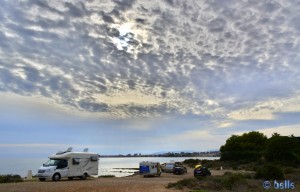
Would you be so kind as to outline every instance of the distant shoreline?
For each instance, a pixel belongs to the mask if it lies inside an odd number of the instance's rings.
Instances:
[[[132,154],[125,155],[119,154],[121,155],[99,155],[100,158],[130,158],[147,157],[169,157],[167,158],[174,157],[184,157],[188,158],[203,157],[220,157],[220,152],[208,152],[206,153],[173,153],[161,154],[155,155],[157,154],[151,155],[144,155],[138,154],[130,155]]]

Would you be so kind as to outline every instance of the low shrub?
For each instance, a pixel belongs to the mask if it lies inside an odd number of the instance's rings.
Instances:
[[[187,166],[194,168],[192,167],[196,167],[194,166],[201,163],[201,160],[199,159],[187,159],[182,162],[187,165],[189,165]]]
[[[284,174],[291,174],[296,172],[295,169],[291,168],[292,167],[288,167],[284,169]]]
[[[203,160],[197,159],[187,159],[182,162],[192,168],[196,167],[194,166],[199,164],[203,165],[201,166],[208,167],[218,169],[222,166],[225,167],[227,166],[227,163],[223,162],[222,162],[219,160],[215,160],[201,159]]]
[[[284,174],[283,172],[278,166],[270,164],[265,164],[256,170],[255,177],[257,179],[273,180],[276,179],[280,180],[284,179]]]
[[[20,175],[0,175],[0,183],[8,183],[19,182],[23,182],[23,180]]]
[[[194,188],[198,185],[199,181],[197,179],[193,178],[188,178],[190,179],[184,179],[179,181],[175,183],[169,183],[167,187],[168,188],[183,189],[185,187],[189,188],[190,189]]]
[[[226,172],[222,178],[221,176],[220,183],[225,189],[231,190],[235,187],[236,187],[240,184],[244,184],[247,182],[244,180],[252,178],[251,177],[251,175],[249,174],[234,173]]]
[[[208,177],[202,177],[190,179],[184,179],[179,181],[175,183],[169,183],[167,188],[183,189],[186,188],[192,190],[198,190],[202,189],[207,190],[224,190],[222,189],[232,190],[240,186],[244,186],[247,182],[246,181],[247,179],[251,179],[251,174],[245,174],[237,173],[239,174],[227,172],[226,174],[222,176]]]
[[[221,160],[211,160],[203,159],[201,162],[201,163],[204,167],[208,167],[216,169],[220,169],[221,166],[225,166],[226,168],[226,164],[225,163],[220,161]]]
[[[102,176],[98,176],[98,178],[111,178],[116,176],[114,175],[100,175]]]

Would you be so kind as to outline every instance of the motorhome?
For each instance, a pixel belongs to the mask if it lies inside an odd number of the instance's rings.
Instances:
[[[140,174],[144,176],[144,177],[149,176],[160,176],[161,174],[161,166],[159,162],[155,162],[143,161],[144,162],[140,162]]]
[[[89,153],[87,148],[82,152],[72,152],[72,147],[67,150],[62,152],[60,151],[55,154],[50,156],[48,161],[41,166],[38,170],[37,176],[41,182],[47,179],[51,179],[56,182],[62,178],[74,179],[72,178],[77,177],[81,179],[85,179],[89,176],[98,175],[98,167],[99,155],[96,153]]]

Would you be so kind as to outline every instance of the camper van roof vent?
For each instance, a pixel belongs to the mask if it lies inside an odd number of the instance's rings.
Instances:
[[[86,148],[82,151],[84,152],[88,152],[88,148]]]
[[[56,155],[60,155],[66,152],[61,151],[58,151],[56,154]]]
[[[58,155],[59,155],[69,152],[71,152],[73,148],[71,147],[70,147],[65,151],[59,151],[55,154]]]

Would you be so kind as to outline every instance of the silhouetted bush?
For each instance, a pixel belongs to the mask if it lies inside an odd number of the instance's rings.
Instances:
[[[223,177],[220,177],[220,181],[219,181],[221,185],[225,188],[229,190],[231,190],[235,187],[241,184],[245,184],[246,183],[246,179],[251,179],[251,175],[249,174],[234,173],[226,172]]]
[[[116,176],[114,175],[100,175],[102,176],[98,176],[98,178],[111,178]]]
[[[232,190],[240,186],[243,186],[247,184],[247,180],[251,178],[251,174],[231,173],[228,172],[224,174],[226,175],[213,177],[203,177],[188,179],[184,179],[179,181],[175,183],[169,183],[167,187],[168,188],[183,189],[185,188],[195,190],[205,189],[206,190],[217,190],[217,191],[225,189],[230,190]]]
[[[279,179],[284,179],[284,174],[282,170],[278,167],[274,165],[268,164],[266,164],[256,170],[255,178],[259,179],[263,179],[270,180],[276,179],[281,180]]]
[[[190,179],[184,179],[179,181],[175,183],[169,183],[167,187],[168,188],[183,189],[185,187],[189,188],[193,188],[197,186],[199,182],[197,179],[193,178],[188,178]]]
[[[23,182],[23,180],[20,175],[0,175],[0,183],[8,183],[19,182]]]
[[[221,161],[243,161],[243,163],[258,161],[262,156],[263,152],[264,152],[267,141],[267,137],[263,134],[255,131],[251,131],[253,132],[245,133],[241,136],[233,135],[227,139],[225,145],[224,145],[220,147],[221,157]]]
[[[277,134],[273,134],[273,136],[269,139],[268,140],[265,155],[266,160],[270,162],[288,162],[288,163],[292,162],[296,162],[300,160],[300,141],[296,138],[292,136],[281,136]]]
[[[188,165],[188,166],[193,168],[194,166],[201,163],[201,160],[199,159],[187,159],[183,161],[183,163]]]
[[[288,167],[284,169],[284,174],[291,174],[296,172],[296,170],[294,168]]]

